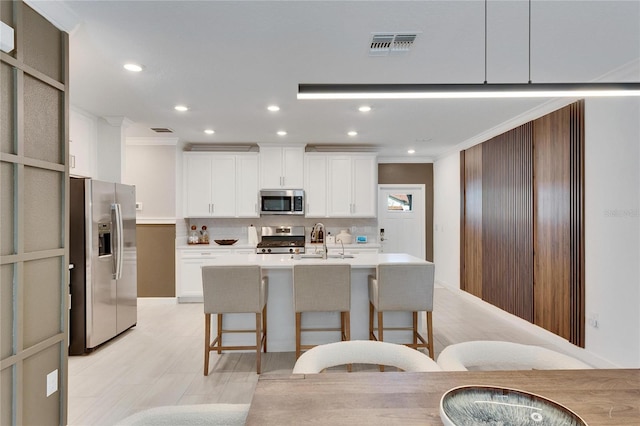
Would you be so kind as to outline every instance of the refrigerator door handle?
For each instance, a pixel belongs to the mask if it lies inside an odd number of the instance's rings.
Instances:
[[[115,264],[115,279],[122,279],[123,255],[123,226],[121,206],[119,203],[114,203],[112,207],[115,213],[115,222],[116,234],[115,243],[116,243],[114,260]]]

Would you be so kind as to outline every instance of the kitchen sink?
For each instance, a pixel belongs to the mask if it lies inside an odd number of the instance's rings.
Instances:
[[[322,259],[323,257],[324,256],[320,253],[306,253],[300,255],[301,260],[302,259],[310,259],[308,258]],[[329,259],[353,258],[354,258],[354,255],[348,254],[340,255],[342,254],[330,254],[326,256]]]

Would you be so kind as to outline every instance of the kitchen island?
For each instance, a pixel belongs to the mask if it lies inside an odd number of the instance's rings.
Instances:
[[[362,253],[349,258],[332,257],[327,259],[312,257],[303,257],[295,260],[291,255],[261,254],[232,254],[209,259],[207,264],[228,266],[253,264],[261,266],[265,275],[269,276],[269,284],[267,310],[268,326],[268,351],[273,352],[289,352],[295,350],[295,316],[293,308],[293,293],[292,270],[295,264],[350,264],[352,269],[351,282],[351,340],[368,340],[369,299],[368,294],[368,276],[374,274],[376,266],[381,263],[421,263],[433,265],[433,263],[405,254],[382,253],[376,254]],[[335,312],[306,313],[303,317],[303,328],[321,327],[331,327],[339,324],[339,314]],[[225,328],[251,328],[255,321],[254,316],[239,314],[226,314],[225,319]],[[318,332],[303,334],[303,342],[310,344],[319,344],[338,340],[338,332]],[[403,312],[385,313],[385,327],[405,326],[411,322],[411,314]],[[410,338],[410,332],[399,331],[384,333],[387,341],[407,342]],[[230,344],[251,344],[251,337],[244,335],[227,335],[224,340]],[[420,329],[425,335],[423,314],[420,321]]]

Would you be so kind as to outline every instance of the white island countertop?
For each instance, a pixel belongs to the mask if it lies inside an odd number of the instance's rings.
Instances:
[[[374,268],[381,263],[432,263],[407,254],[399,253],[363,253],[353,255],[353,257],[330,257],[326,259],[314,257],[306,257],[302,254],[300,259],[294,259],[292,255],[266,254],[235,254],[227,255],[212,259],[207,263],[210,265],[225,265],[230,266],[241,265],[256,264],[266,269],[290,269],[297,264],[348,263],[355,269],[367,269]]]

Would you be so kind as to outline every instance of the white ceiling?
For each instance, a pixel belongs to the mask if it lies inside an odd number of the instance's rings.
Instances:
[[[482,83],[485,79],[485,4],[484,0],[456,1],[32,1],[28,3],[70,33],[70,104],[98,116],[123,116],[135,123],[127,129],[128,136],[157,136],[150,127],[171,127],[180,141],[193,143],[348,144],[375,145],[383,157],[407,157],[406,150],[413,147],[421,158],[436,158],[473,138],[550,100],[458,100],[322,101],[296,100],[298,83]],[[487,81],[491,83],[528,82],[529,72],[532,82],[640,81],[640,0],[614,1],[534,1],[519,0],[490,0],[487,5]],[[369,56],[369,40],[373,32],[418,32],[412,51],[398,56]],[[128,61],[142,63],[146,70],[135,75],[121,68]],[[180,114],[172,108],[177,104],[188,104],[190,111]],[[365,103],[373,110],[365,115],[356,109]],[[276,114],[266,110],[270,103],[282,107]],[[635,70],[621,78],[613,70]],[[215,135],[204,135],[205,128],[215,128]],[[359,132],[355,137],[346,136],[349,129]],[[287,130],[287,136],[277,136],[277,130]]]

